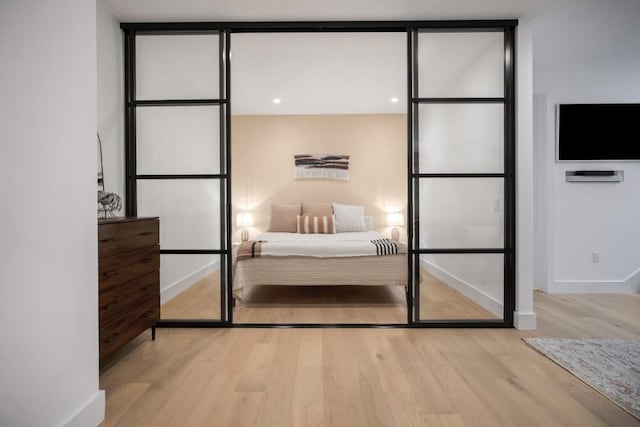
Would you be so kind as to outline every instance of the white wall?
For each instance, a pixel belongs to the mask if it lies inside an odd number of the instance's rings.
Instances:
[[[98,315],[96,193],[96,17],[95,1],[63,0],[55,2],[28,0],[3,0],[0,4],[0,94],[0,140],[2,144],[0,163],[0,335],[0,426],[20,426],[97,425],[104,418],[104,394],[98,388]]]
[[[124,69],[123,34],[119,27],[119,21],[104,8],[103,2],[97,1],[97,45],[98,131],[101,137],[103,154],[103,166],[105,185],[105,191],[115,192],[122,198],[123,208],[118,215],[124,215],[125,178],[124,169]]]
[[[524,17],[520,19],[516,32],[517,45],[516,60],[516,97],[517,101],[516,112],[516,267],[516,309],[514,313],[514,326],[519,329],[535,329],[537,320],[534,311],[533,297],[534,253],[534,197],[533,144],[533,102],[532,49],[532,29],[531,18]]]
[[[575,0],[562,3],[548,10],[534,20],[534,91],[536,95],[536,151],[537,199],[546,202],[541,208],[537,246],[537,288],[551,292],[640,292],[640,253],[637,249],[640,233],[640,162],[572,163],[555,163],[555,104],[564,103],[640,102],[640,3],[636,0]],[[564,177],[565,171],[578,169],[623,169],[626,181],[618,184],[600,183],[566,183]],[[593,251],[600,253],[600,263],[591,262]]]

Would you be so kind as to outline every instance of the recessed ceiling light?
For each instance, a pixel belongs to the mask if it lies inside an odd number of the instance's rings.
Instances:
[[[277,98],[274,98],[272,102],[275,104],[279,104],[281,103],[281,99]]]
[[[398,103],[399,99],[400,98],[394,97],[392,97],[390,101],[393,103]]]

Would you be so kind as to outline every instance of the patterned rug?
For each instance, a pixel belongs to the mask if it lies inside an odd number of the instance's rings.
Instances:
[[[522,338],[526,343],[586,383],[636,418],[640,419],[640,340],[565,339],[529,338]]]

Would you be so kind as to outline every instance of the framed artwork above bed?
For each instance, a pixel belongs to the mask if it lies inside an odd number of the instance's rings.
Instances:
[[[295,179],[317,179],[340,180],[349,180],[349,167],[350,155],[315,154],[294,154],[295,172]]]

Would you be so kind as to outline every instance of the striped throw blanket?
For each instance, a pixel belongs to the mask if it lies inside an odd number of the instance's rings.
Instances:
[[[402,253],[407,253],[407,249],[406,246],[396,241],[388,239],[379,239],[370,241],[376,246],[376,255],[382,256],[387,255],[394,255]]]
[[[236,260],[246,259],[251,258],[260,257],[261,255],[262,241],[245,241],[240,244],[237,251],[236,256]]]

